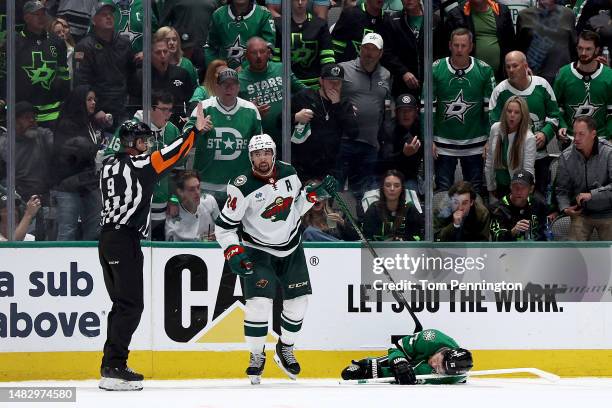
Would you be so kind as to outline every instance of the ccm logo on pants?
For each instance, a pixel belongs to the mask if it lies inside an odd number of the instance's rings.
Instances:
[[[303,287],[308,285],[308,281],[304,281],[306,282],[301,282],[293,284],[288,285],[288,289],[293,289]]]

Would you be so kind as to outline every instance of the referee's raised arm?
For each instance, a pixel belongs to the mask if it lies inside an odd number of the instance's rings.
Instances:
[[[196,136],[206,132],[212,129],[212,124],[210,116],[204,116],[202,103],[198,103],[196,110],[196,122],[195,127],[187,128],[183,131],[182,138],[177,139],[174,143],[158,151],[153,152],[150,156],[150,163],[157,174],[160,175],[167,171],[182,159],[186,157],[190,150],[194,147]]]

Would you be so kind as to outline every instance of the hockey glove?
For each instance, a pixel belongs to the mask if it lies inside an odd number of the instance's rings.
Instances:
[[[228,247],[224,253],[225,258],[228,262],[232,272],[239,276],[243,277],[249,275],[253,273],[253,264],[246,255],[244,247],[240,245],[235,245]]]
[[[393,373],[398,384],[407,385],[412,385],[416,383],[416,378],[413,369],[408,362],[406,358],[402,357],[395,357],[390,363],[390,368]]]
[[[336,191],[336,180],[331,176],[327,175],[322,182],[318,184],[310,185],[306,187],[307,199],[310,202],[319,202],[326,199],[330,198]]]

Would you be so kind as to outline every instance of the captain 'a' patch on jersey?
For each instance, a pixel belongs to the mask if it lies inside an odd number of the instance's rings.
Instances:
[[[237,236],[235,232],[241,223],[243,232],[242,236],[244,245],[260,249],[275,255],[284,256],[292,252],[299,243],[301,238],[299,230],[303,213],[312,205],[307,202],[302,189],[302,185],[293,167],[277,160],[276,165],[276,177],[264,180],[256,177],[250,172],[235,177],[228,185],[227,190],[228,198],[216,223],[216,236],[222,248],[237,244]]]
[[[235,106],[229,110],[221,105],[215,96],[201,102],[205,116],[210,115],[213,125],[213,129],[197,140],[195,146],[196,150],[194,164],[194,168],[199,171],[203,181],[215,184],[225,184],[241,169],[250,167],[250,163],[248,159],[248,144],[252,136],[261,133],[261,119],[256,107],[251,102],[238,98]],[[188,124],[192,126],[195,121],[195,108]]]
[[[557,76],[554,85],[554,90],[561,113],[560,127],[568,128],[568,133],[572,134],[572,123],[575,118],[582,115],[587,115],[593,117],[597,124],[597,136],[608,138],[612,137],[612,122],[612,108],[612,69],[601,64],[592,74],[584,74],[577,70],[574,62],[562,67]]]

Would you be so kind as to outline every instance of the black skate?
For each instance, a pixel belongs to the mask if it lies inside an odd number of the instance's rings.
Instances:
[[[274,360],[277,364],[292,380],[296,379],[301,370],[300,366],[295,357],[293,350],[293,346],[286,345],[279,340],[275,350]]]
[[[110,391],[138,391],[143,389],[142,382],[144,378],[141,374],[135,372],[130,368],[126,366],[121,368],[109,367],[105,367],[101,368],[101,379],[98,388]]]
[[[246,373],[249,378],[252,385],[256,385],[260,384],[261,380],[261,376],[265,366],[266,356],[264,351],[260,354],[250,353],[249,367],[247,368]]]

